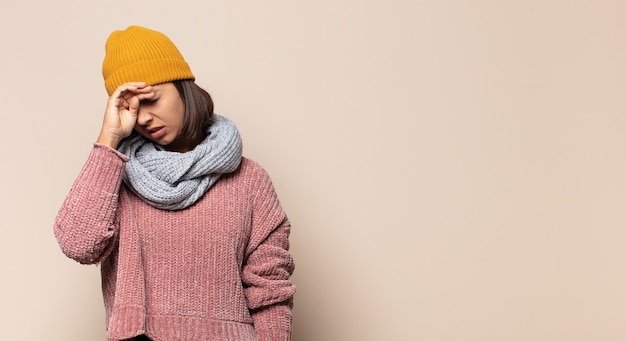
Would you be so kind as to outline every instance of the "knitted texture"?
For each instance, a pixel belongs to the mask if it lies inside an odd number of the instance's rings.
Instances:
[[[128,82],[146,82],[148,86],[178,80],[188,79],[195,80],[194,76],[179,50],[169,38],[160,32],[139,26],[130,26],[125,30],[118,30],[111,33],[105,44],[105,55],[102,67],[102,72],[109,97],[119,85]]]
[[[130,158],[126,167],[124,182],[145,201],[158,208],[170,210],[176,210],[185,208],[196,202],[223,174],[232,172],[238,167],[241,160],[242,150],[242,142],[237,129],[233,122],[224,116],[214,115],[214,122],[209,129],[207,137],[191,151],[184,153],[173,152],[167,151],[139,134],[121,145],[118,149]]]
[[[128,157],[111,148],[96,143],[60,209],[54,224],[54,232],[62,251],[68,256],[82,263],[101,263],[102,287],[106,311],[107,339],[111,341],[127,339],[144,333],[156,341],[198,340],[269,341],[289,341],[291,337],[291,307],[295,288],[289,279],[295,267],[289,251],[290,224],[280,204],[268,174],[256,162],[243,158],[237,171],[225,175],[192,206],[183,210],[168,211],[155,208],[139,198],[121,182]]]

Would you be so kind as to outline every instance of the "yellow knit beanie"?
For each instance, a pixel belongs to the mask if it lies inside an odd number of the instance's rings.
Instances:
[[[177,48],[169,38],[162,33],[146,28],[138,26],[130,26],[125,30],[113,31],[106,42],[104,59],[102,69],[106,90],[110,96],[119,85],[128,82],[146,82],[148,86],[178,80],[188,79],[195,80],[189,66]]]

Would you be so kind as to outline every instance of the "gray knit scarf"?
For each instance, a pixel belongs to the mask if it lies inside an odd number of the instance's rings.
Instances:
[[[238,131],[233,122],[225,117],[214,114],[214,122],[209,129],[207,137],[191,151],[184,153],[166,151],[158,145],[140,135],[131,138],[120,145],[119,150],[129,157],[123,178],[126,185],[144,201],[157,208],[168,210],[177,210],[186,208],[194,203],[219,179],[221,175],[235,171],[241,162],[242,150],[242,142]]]

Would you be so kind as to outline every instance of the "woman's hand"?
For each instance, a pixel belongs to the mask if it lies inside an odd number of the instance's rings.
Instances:
[[[120,85],[113,93],[108,100],[101,131],[97,141],[98,143],[109,146],[116,149],[122,139],[130,135],[136,123],[138,110],[142,100],[151,98],[155,95],[151,87],[142,82],[132,82]]]

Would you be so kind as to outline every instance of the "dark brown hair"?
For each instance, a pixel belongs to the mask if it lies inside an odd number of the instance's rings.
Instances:
[[[172,82],[175,86],[184,104],[185,108],[182,128],[180,133],[179,138],[194,140],[205,136],[213,121],[213,115],[214,105],[210,94],[199,86],[192,80],[178,80]]]

